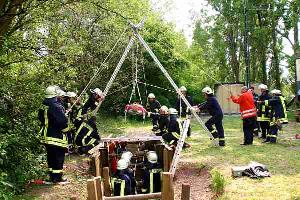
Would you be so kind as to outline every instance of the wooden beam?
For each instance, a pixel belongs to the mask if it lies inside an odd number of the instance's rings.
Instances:
[[[120,197],[122,196],[108,197],[104,197],[104,200],[142,200],[153,199],[157,199],[161,198],[161,192],[157,193],[144,194],[130,195],[124,196]]]
[[[95,157],[95,176],[97,177],[101,176],[100,167],[101,167],[100,164],[101,164],[100,161],[99,155],[98,155],[96,156]]]
[[[104,167],[103,170],[104,187],[104,196],[109,197],[111,196],[111,189],[110,180],[109,167]]]
[[[190,185],[188,184],[182,184],[182,185],[181,200],[190,200]]]
[[[97,196],[97,200],[103,200],[103,192],[101,178],[99,175],[99,177],[96,177],[94,178],[95,182],[96,192]]]
[[[174,152],[172,151],[174,150],[169,150],[165,148],[163,152],[163,161],[164,165],[163,165],[165,173],[166,171],[167,173],[170,169],[170,166],[172,162]]]
[[[89,179],[87,182],[87,186],[88,200],[97,200],[96,186],[95,181],[94,179]]]
[[[102,147],[104,148],[100,148],[100,152],[101,160],[102,168],[105,167],[109,167],[109,157],[108,148],[106,147]]]
[[[173,178],[173,174],[168,172],[163,172],[162,175],[163,176],[162,179],[163,182],[162,187],[162,196],[161,200],[174,200],[174,195]]]

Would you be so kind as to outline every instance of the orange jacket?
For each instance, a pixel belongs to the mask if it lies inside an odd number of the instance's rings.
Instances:
[[[248,92],[243,93],[239,96],[232,96],[230,97],[234,103],[239,104],[240,106],[240,110],[242,119],[250,118],[251,117],[255,117],[257,114],[256,106],[255,105],[253,95],[251,91],[246,91]]]

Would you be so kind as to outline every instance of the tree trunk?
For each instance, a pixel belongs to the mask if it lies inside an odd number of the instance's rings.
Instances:
[[[235,82],[239,82],[241,80],[239,79],[240,73],[240,69],[239,62],[237,58],[237,40],[232,26],[230,26],[228,30],[228,34],[227,34],[229,46],[230,66],[231,65],[234,77]]]
[[[274,73],[273,74],[273,78],[275,81],[275,85],[276,89],[281,89],[280,73],[279,62],[278,49],[277,45],[276,28],[276,24],[274,19],[272,19],[272,49],[273,53],[272,62],[272,68]]]
[[[25,1],[26,0],[13,0],[9,1],[0,1],[0,10],[4,11],[4,12],[0,17],[0,48],[2,47],[5,35],[8,31],[11,24],[12,24],[13,20],[17,14],[18,10],[22,5]],[[4,9],[7,8],[6,10]]]

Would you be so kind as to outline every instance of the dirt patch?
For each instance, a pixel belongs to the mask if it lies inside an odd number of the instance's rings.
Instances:
[[[179,165],[177,168],[175,179],[175,198],[176,200],[180,200],[181,198],[181,190],[182,184],[189,184],[191,187],[191,200],[206,200],[213,199],[214,195],[210,188],[211,181],[210,179],[210,175],[208,169],[204,168],[202,168],[202,169],[198,167],[193,163],[179,163]]]

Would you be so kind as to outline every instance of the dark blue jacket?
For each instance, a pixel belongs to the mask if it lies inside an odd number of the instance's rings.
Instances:
[[[129,174],[126,174],[124,170],[118,170],[114,178],[116,178],[120,180],[124,180],[125,182],[125,187],[124,191],[125,189],[124,195],[129,195],[134,194],[134,191],[132,191],[132,181],[128,175]],[[113,189],[114,187],[113,195],[116,196],[120,196],[121,194],[120,195],[121,189],[121,184],[116,182],[114,182],[114,184]]]
[[[168,127],[168,131],[169,133],[176,132],[178,134],[182,133],[179,131],[181,130],[180,128],[181,124],[178,122],[177,117],[176,115],[172,115],[171,114],[169,123]]]
[[[91,118],[86,122],[82,121],[81,123],[84,123],[82,128],[80,129],[81,125],[79,128],[76,133],[75,141],[76,145],[80,146],[84,146],[88,144],[92,139],[96,139],[98,142],[101,139],[99,134],[97,128],[96,124],[95,119]],[[93,131],[89,133],[90,129],[89,128],[93,129],[91,130]]]
[[[180,112],[180,105],[181,107],[181,117],[186,117],[187,113],[188,114],[187,110],[187,106],[183,100],[181,99],[183,98],[178,97],[180,98],[177,98],[175,107],[178,112]],[[187,101],[189,102],[192,107],[193,105],[193,100],[191,96],[186,96]]]
[[[161,108],[161,104],[156,99],[152,102],[148,102],[146,106],[147,110],[153,113],[158,113],[159,109]]]
[[[219,115],[223,116],[223,113],[219,103],[218,102],[215,96],[211,96],[209,97],[208,97],[206,102],[205,103],[200,105],[199,108],[202,112],[202,110],[206,110],[211,116],[215,116]]]
[[[56,97],[49,99],[45,99],[42,104],[48,107],[47,111],[48,125],[46,136],[49,137],[61,139],[64,139],[64,134],[63,136],[62,130],[67,128],[68,126],[68,120],[66,116],[65,115],[63,106],[58,102]],[[45,126],[45,119],[44,114],[45,110],[44,109],[40,109],[38,113],[38,118],[41,122],[41,126]]]
[[[82,115],[87,114],[88,109],[94,110],[94,108],[95,110],[97,106],[96,105],[97,100],[96,99],[96,94],[92,93],[89,97],[89,98],[85,104],[83,106],[82,111]]]
[[[273,118],[278,119],[285,118],[285,114],[286,114],[280,98],[280,96],[274,96],[274,97],[268,100],[268,105],[271,109],[271,114],[270,112],[271,116],[269,117],[275,117]]]
[[[258,117],[262,117],[264,114],[265,116],[269,115],[269,107],[266,107],[264,104],[264,103],[260,104],[258,106],[258,111],[257,115]],[[258,101],[265,102],[265,101],[270,99],[272,98],[269,94],[267,90],[266,92],[265,92],[259,96]]]

